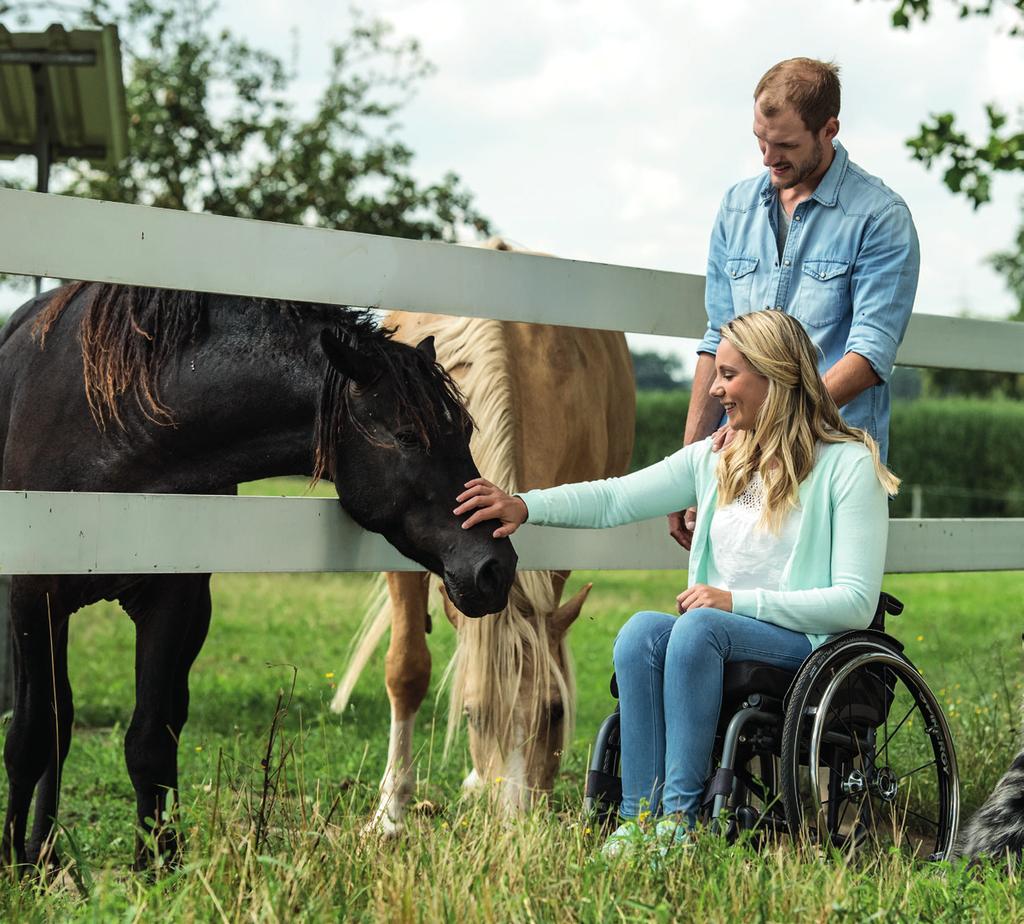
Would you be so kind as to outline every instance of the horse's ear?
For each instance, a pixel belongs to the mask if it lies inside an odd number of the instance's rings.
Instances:
[[[370,385],[377,377],[379,372],[369,358],[346,343],[329,329],[321,330],[320,339],[321,347],[330,365],[341,375],[352,380],[361,385]]]
[[[416,348],[427,355],[431,362],[436,362],[435,338],[432,334],[422,340],[417,346]]]
[[[574,622],[579,616],[583,606],[593,586],[593,583],[587,583],[568,601],[562,604],[550,617],[549,628],[556,638],[560,638],[566,634]]]

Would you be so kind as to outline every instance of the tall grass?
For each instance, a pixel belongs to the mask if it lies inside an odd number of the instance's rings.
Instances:
[[[76,734],[65,776],[59,848],[72,871],[49,880],[0,882],[0,920],[8,921],[542,920],[1021,920],[1021,883],[1011,875],[971,875],[957,868],[918,866],[891,854],[848,865],[842,858],[806,853],[783,841],[762,852],[704,837],[693,851],[654,868],[641,862],[610,865],[597,858],[598,837],[579,812],[588,745],[599,721],[613,706],[607,691],[611,642],[619,625],[636,609],[670,605],[684,576],[666,573],[607,572],[573,575],[573,584],[592,579],[597,585],[572,636],[579,681],[579,731],[547,810],[509,821],[480,801],[461,801],[458,784],[468,768],[463,748],[449,764],[440,759],[445,697],[434,685],[424,706],[418,739],[419,781],[409,831],[395,843],[361,837],[384,763],[389,710],[382,682],[383,652],[379,652],[340,719],[327,709],[369,580],[363,575],[224,575],[214,578],[215,614],[211,636],[193,672],[193,713],[182,737],[180,825],[188,845],[182,867],[145,878],[129,873],[135,810],[122,756],[122,737],[133,705],[132,639],[129,621],[111,605],[94,606],[73,618],[71,672],[76,692]],[[1024,599],[1020,574],[892,576],[885,587],[907,602],[907,612],[891,624],[951,715],[967,805],[976,806],[1007,765],[1015,749],[1021,671],[1019,617]],[[431,641],[436,675],[453,647],[450,626],[440,617]]]

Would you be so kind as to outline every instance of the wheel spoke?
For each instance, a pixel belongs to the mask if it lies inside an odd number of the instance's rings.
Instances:
[[[915,700],[911,705],[906,713],[899,723],[887,737],[882,746],[882,747],[877,750],[887,749],[888,743],[895,735],[915,710],[918,706]]]
[[[937,766],[937,761],[933,758],[932,760],[910,771],[899,776],[896,781],[899,782],[928,767],[933,765]]]

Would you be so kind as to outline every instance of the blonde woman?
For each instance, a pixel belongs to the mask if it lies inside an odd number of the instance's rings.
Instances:
[[[799,322],[780,311],[762,311],[738,317],[723,326],[711,395],[722,403],[736,437],[721,453],[713,453],[710,439],[686,447],[660,462],[623,478],[569,485],[509,496],[482,478],[468,483],[454,513],[467,515],[465,529],[485,520],[500,520],[495,537],[512,534],[522,523],[599,529],[649,518],[695,505],[699,511],[690,558],[688,587],[676,598],[678,616],[654,612],[636,613],[616,638],[613,657],[620,693],[623,797],[620,809],[623,822],[603,848],[613,856],[647,839],[638,821],[644,812],[664,815],[652,837],[664,843],[684,842],[700,807],[721,701],[724,662],[754,660],[794,669],[833,633],[869,626],[880,593],[887,539],[887,495],[894,495],[900,481],[881,463],[876,442],[864,431],[846,426],[820,377],[813,346]]]

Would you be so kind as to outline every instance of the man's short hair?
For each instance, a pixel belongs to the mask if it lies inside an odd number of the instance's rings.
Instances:
[[[766,72],[757,85],[754,94],[754,99],[765,117],[771,118],[787,107],[792,107],[801,117],[807,129],[816,134],[826,123],[828,119],[839,115],[841,91],[838,65],[833,62],[826,62],[803,57],[796,57],[779,62]]]

